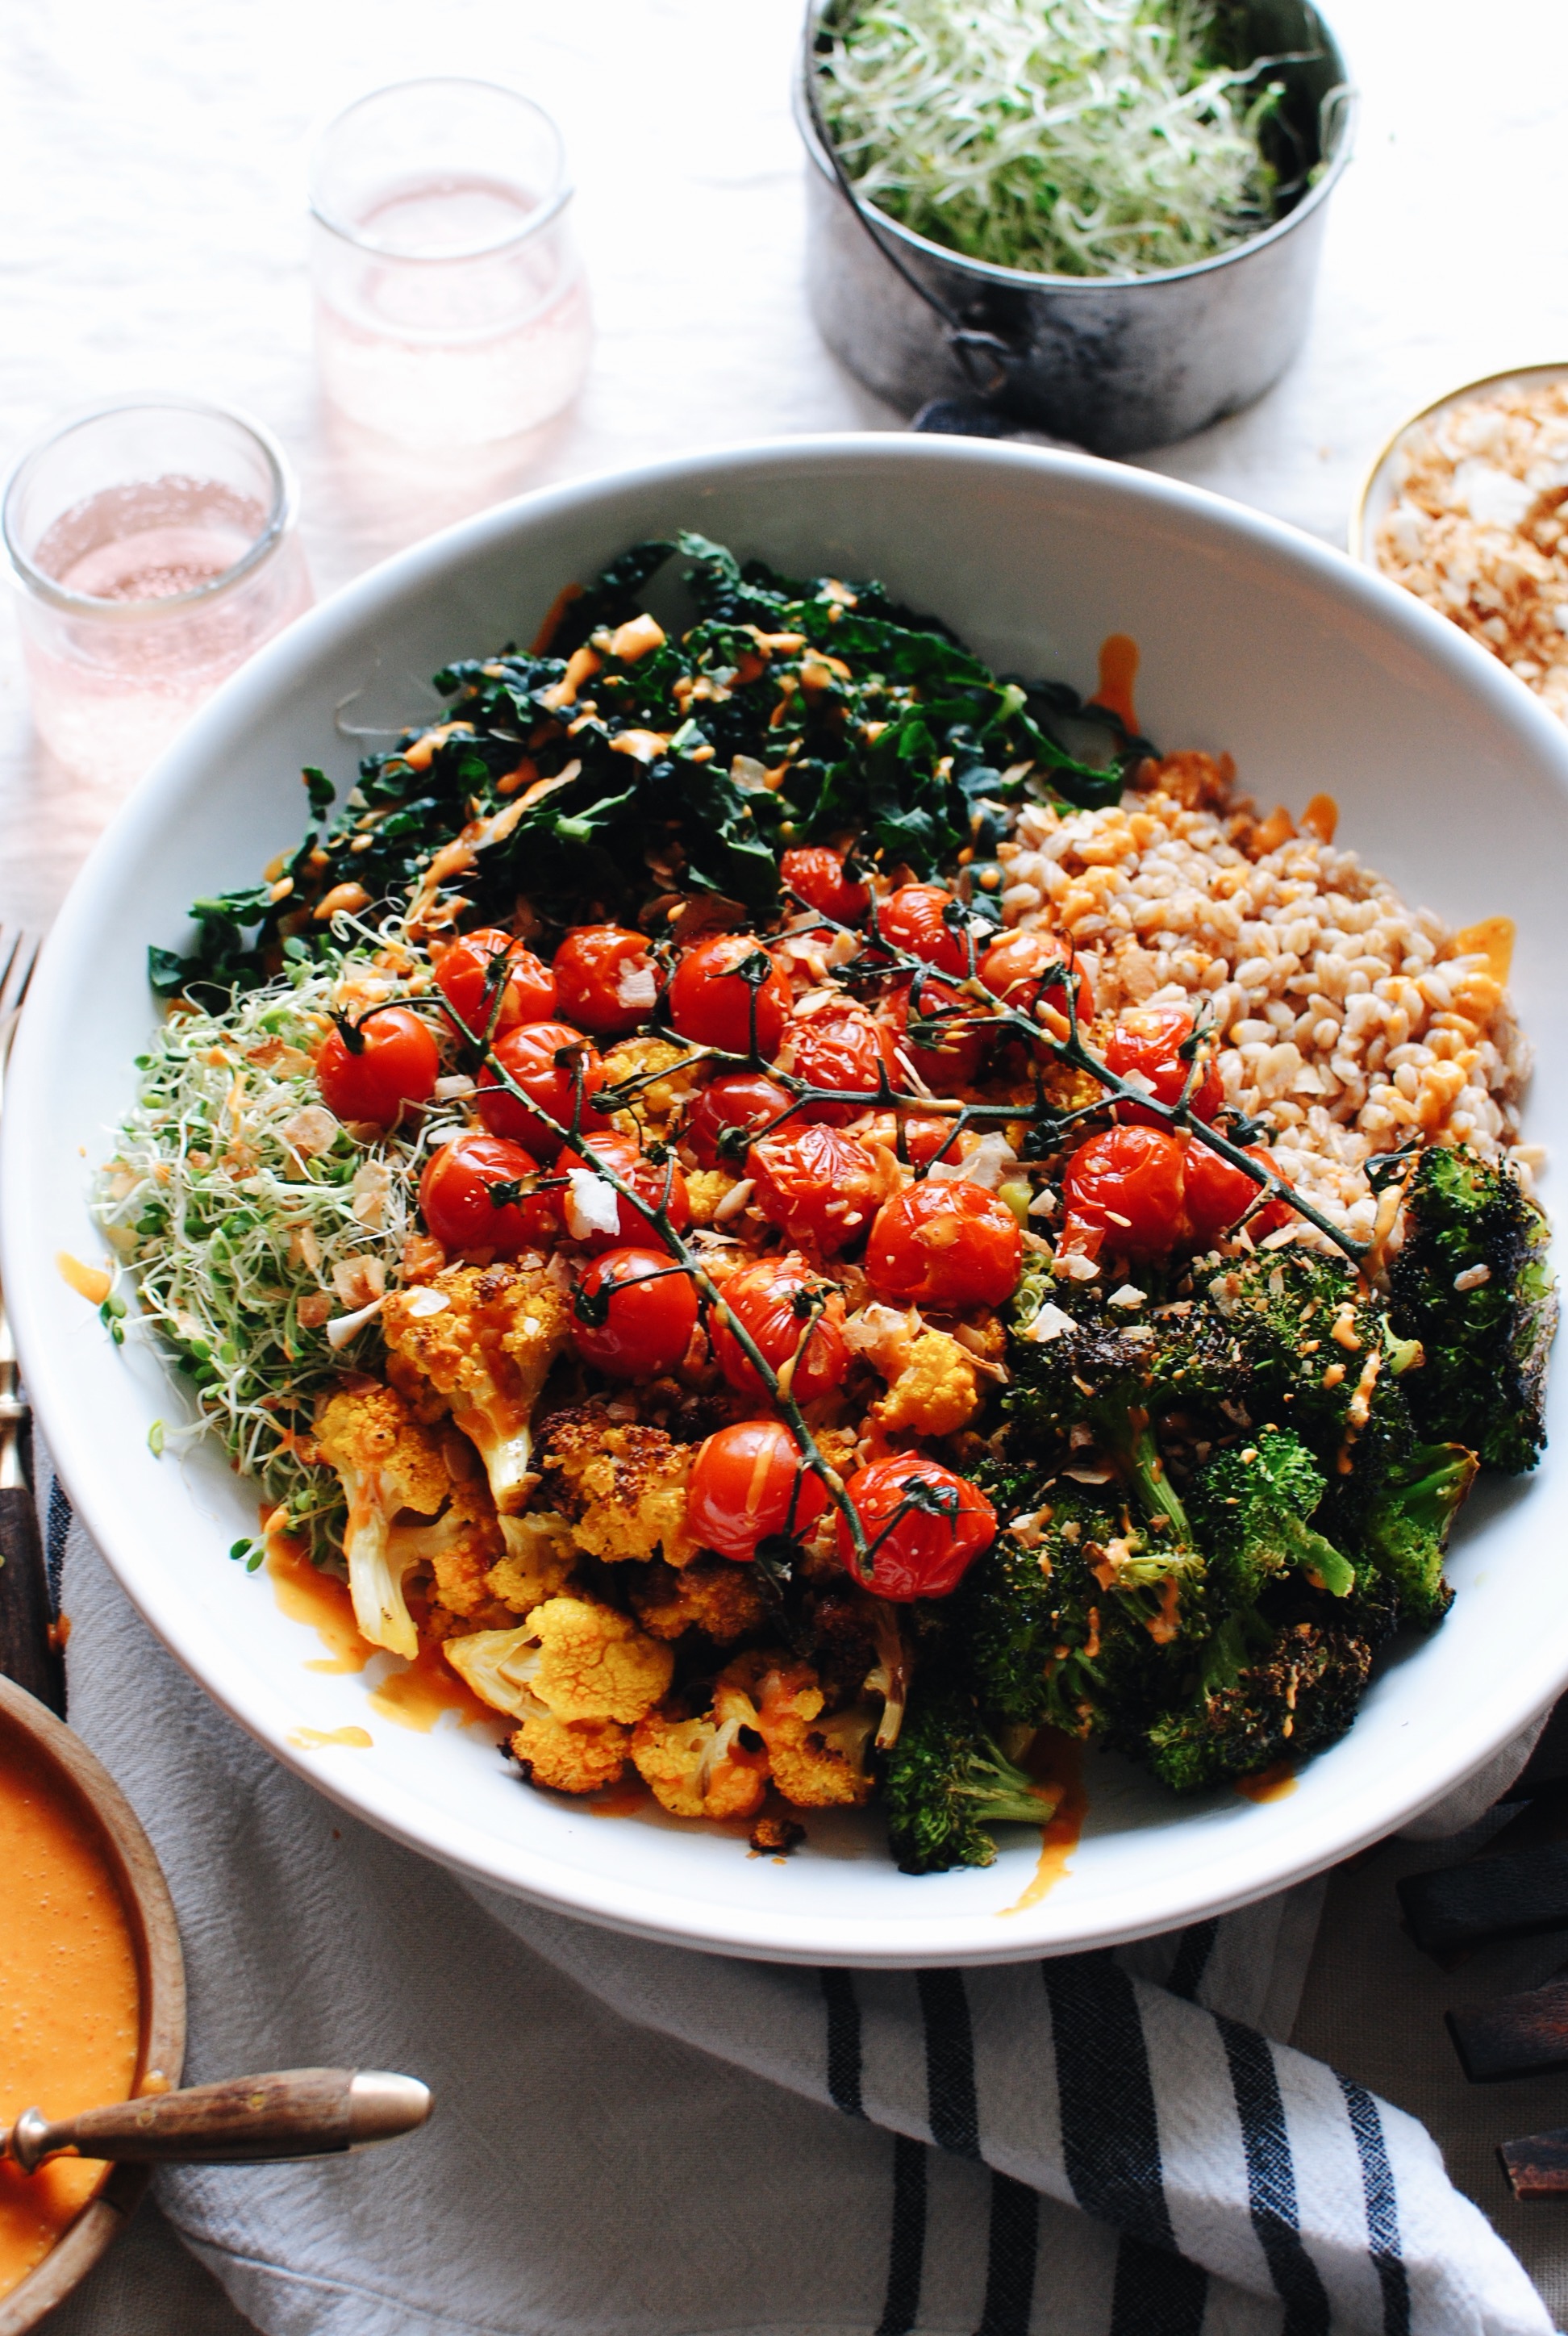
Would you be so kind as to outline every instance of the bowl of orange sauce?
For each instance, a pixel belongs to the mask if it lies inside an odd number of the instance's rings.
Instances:
[[[153,1850],[129,1804],[86,1744],[44,1707],[0,1675],[0,2130],[31,2105],[54,2117],[179,2084],[185,2037],[185,1975],[173,1907]],[[0,2336],[24,2336],[63,2301],[122,2231],[147,2187],[151,2168],[62,2156],[27,2176],[7,2160],[0,2163]]]

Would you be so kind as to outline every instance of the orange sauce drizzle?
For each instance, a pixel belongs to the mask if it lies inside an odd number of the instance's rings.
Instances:
[[[305,1669],[333,1674],[361,1672],[375,1650],[361,1635],[354,1621],[352,1603],[346,1583],[320,1571],[311,1562],[302,1543],[289,1535],[273,1534],[268,1537],[266,1562],[278,1608],[289,1618],[316,1628],[328,1657],[307,1661]]]
[[[1455,937],[1456,951],[1464,955],[1485,955],[1488,975],[1501,987],[1506,985],[1510,973],[1516,932],[1514,921],[1507,916],[1496,916],[1483,920],[1457,932]]]
[[[1287,1797],[1297,1789],[1297,1777],[1291,1764],[1287,1757],[1251,1776],[1235,1780],[1233,1790],[1240,1796],[1256,1803],[1271,1802]]]
[[[133,1945],[127,1916],[92,1822],[49,1765],[25,1740],[6,1728],[0,1733],[0,2129],[30,2105],[59,2117],[131,2095],[139,2048],[140,1997]],[[100,2161],[62,2156],[29,2178],[9,2162],[0,2163],[0,2297],[10,2292],[51,2250],[100,2186],[111,2169]]]
[[[1120,633],[1108,636],[1101,644],[1098,657],[1099,675],[1097,686],[1091,703],[1101,706],[1116,715],[1130,732],[1136,734],[1138,727],[1134,698],[1134,686],[1141,659],[1138,646],[1133,638]]]
[[[1042,1829],[1041,1848],[1035,1875],[1018,1899],[998,1913],[1006,1917],[1036,1906],[1067,1873],[1069,1861],[1078,1844],[1088,1804],[1083,1776],[1083,1747],[1079,1742],[1052,1728],[1042,1732],[1028,1759],[1029,1771],[1044,1790],[1055,1789],[1058,1796],[1053,1814]]]
[[[430,1733],[445,1712],[455,1712],[460,1726],[487,1725],[497,1728],[505,1724],[505,1715],[499,1713],[473,1694],[444,1658],[438,1643],[424,1640],[416,1657],[404,1668],[389,1674],[369,1694],[371,1708],[396,1724],[417,1732]]]
[[[112,1285],[112,1276],[106,1270],[87,1265],[70,1252],[63,1251],[56,1254],[57,1270],[71,1289],[94,1307],[102,1305],[110,1294]]]
[[[651,1790],[636,1772],[582,1804],[592,1815],[602,1817],[619,1817],[635,1815],[654,1805]]]
[[[291,1731],[287,1740],[296,1749],[317,1749],[336,1747],[350,1748],[371,1748],[374,1739],[366,1729],[350,1725],[333,1730],[325,1730],[311,1727],[300,1727]]]

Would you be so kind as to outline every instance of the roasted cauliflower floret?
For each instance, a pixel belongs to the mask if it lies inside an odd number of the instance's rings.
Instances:
[[[644,1630],[658,1640],[675,1640],[690,1630],[698,1630],[717,1645],[730,1645],[761,1626],[765,1610],[752,1568],[718,1558],[700,1557],[681,1572],[657,1562],[630,1588],[631,1603]]]
[[[392,1387],[372,1383],[339,1391],[320,1407],[314,1425],[317,1444],[343,1483],[348,1511],[343,1543],[355,1620],[362,1635],[373,1644],[411,1659],[418,1650],[417,1634],[404,1597],[403,1577],[423,1560],[424,1552],[393,1547],[393,1519],[404,1510],[433,1518],[449,1497],[450,1481],[438,1438],[416,1419]]]
[[[482,1477],[451,1483],[447,1506],[433,1523],[419,1526],[394,1525],[390,1537],[390,1553],[404,1572],[422,1562],[429,1563],[433,1576],[433,1601],[453,1615],[465,1618],[477,1612],[494,1596],[487,1574],[504,1551],[499,1519]]]
[[[620,1780],[631,1736],[628,1728],[611,1720],[564,1722],[542,1708],[528,1715],[510,1740],[510,1748],[526,1781],[559,1792],[576,1795],[590,1794]]]
[[[570,1523],[552,1511],[534,1511],[499,1520],[505,1547],[486,1573],[486,1587],[492,1595],[521,1616],[563,1589],[579,1554]]]
[[[686,1184],[692,1222],[700,1227],[712,1224],[718,1208],[741,1180],[721,1169],[709,1170],[693,1170],[687,1174]]]
[[[659,1428],[611,1423],[602,1407],[590,1406],[558,1416],[550,1422],[543,1448],[545,1465],[556,1473],[572,1500],[582,1504],[573,1530],[579,1548],[607,1562],[645,1561],[662,1555],[668,1565],[684,1569],[699,1546],[687,1529],[687,1484],[694,1455],[693,1446],[677,1444]]]
[[[763,1651],[737,1657],[720,1676],[715,1696],[735,1689],[750,1698],[758,1714],[756,1725],[766,1747],[773,1779],[785,1798],[799,1806],[860,1806],[869,1798],[874,1781],[866,1766],[867,1750],[877,1726],[876,1709],[861,1703],[824,1717],[825,1698],[816,1673],[809,1665],[778,1653]]]
[[[979,1373],[963,1348],[946,1332],[927,1330],[914,1341],[905,1364],[892,1382],[885,1397],[875,1406],[876,1417],[886,1433],[903,1431],[933,1437],[949,1435],[968,1425],[980,1406]]]
[[[640,1719],[667,1692],[675,1661],[668,1647],[642,1634],[628,1618],[602,1604],[578,1597],[558,1596],[537,1606],[516,1630],[482,1631],[445,1640],[446,1658],[482,1701],[521,1718],[541,1706],[562,1720],[614,1720],[627,1727]]]
[[[765,1796],[770,1767],[755,1707],[743,1686],[721,1679],[716,1687],[711,1711],[694,1718],[656,1710],[642,1719],[632,1738],[631,1756],[638,1769],[664,1809],[680,1817],[743,1818],[755,1814]]]
[[[687,1047],[651,1036],[639,1036],[619,1043],[605,1056],[603,1065],[604,1084],[615,1085],[637,1076],[648,1082],[632,1092],[627,1114],[645,1138],[660,1137],[676,1111],[690,1102],[699,1082]]]
[[[562,1719],[613,1719],[627,1725],[637,1723],[668,1690],[675,1660],[668,1647],[643,1634],[628,1618],[607,1606],[578,1597],[559,1596],[534,1609],[526,1626],[541,1643],[539,1667],[533,1681],[534,1692]]]
[[[393,1291],[384,1307],[383,1328],[392,1357],[414,1371],[448,1402],[454,1424],[472,1441],[482,1457],[498,1511],[508,1514],[521,1509],[537,1479],[531,1473],[531,1414],[551,1365],[566,1343],[570,1321],[569,1301],[543,1270],[497,1263],[488,1267],[461,1266],[443,1270],[430,1282]]]

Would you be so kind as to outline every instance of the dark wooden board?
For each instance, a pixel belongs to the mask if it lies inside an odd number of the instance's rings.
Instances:
[[[1549,2131],[1501,2144],[1496,2154],[1515,2196],[1524,2201],[1568,2196],[1568,2128]]]
[[[1517,1854],[1478,1857],[1471,1862],[1407,1877],[1396,1884],[1407,1926],[1421,1950],[1440,1958],[1458,1954],[1487,1940],[1520,1937],[1568,1928],[1568,1844],[1549,1843]]]
[[[60,1717],[65,1712],[63,1666],[51,1639],[48,1588],[33,1495],[24,1486],[0,1487],[0,1671]]]
[[[1495,2082],[1568,2068],[1568,1977],[1557,1977],[1536,1990],[1449,2011],[1445,2017],[1467,2079],[1475,2083]]]

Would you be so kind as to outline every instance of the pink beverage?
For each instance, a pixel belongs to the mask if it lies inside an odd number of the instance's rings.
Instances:
[[[570,198],[559,139],[547,116],[516,93],[484,83],[454,80],[402,85],[359,102],[328,129],[317,156],[312,189],[317,342],[323,386],[335,405],[356,422],[407,446],[453,447],[488,443],[535,427],[568,404],[583,380],[592,343],[591,308],[568,222]]]
[[[23,641],[36,728],[69,768],[112,784],[125,784],[149,767],[216,686],[312,600],[310,584],[293,524],[293,492],[279,453],[249,425],[211,409],[171,404],[119,409],[73,426],[22,464],[6,495],[5,533],[22,594]],[[215,474],[154,467],[159,452],[175,460],[208,455]],[[71,495],[107,472],[112,481]]]

